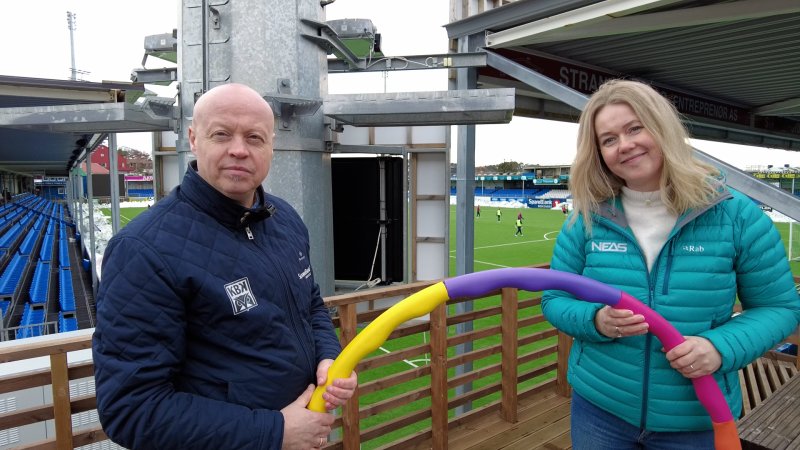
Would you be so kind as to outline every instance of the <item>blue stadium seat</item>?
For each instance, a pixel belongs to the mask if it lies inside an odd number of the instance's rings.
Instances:
[[[21,339],[29,337],[44,335],[44,326],[45,308],[43,304],[36,304],[26,303],[23,313],[22,319],[20,323],[20,327],[17,331],[16,336],[17,339]]]
[[[59,312],[58,328],[58,332],[63,332],[74,331],[78,329],[77,319],[74,312]]]
[[[76,307],[71,274],[71,270],[59,270],[59,302],[61,311],[67,312],[68,311],[75,311]]]
[[[59,246],[59,265],[61,269],[70,269],[70,261],[67,242],[66,233],[63,232],[64,228],[62,226],[62,233],[63,237],[60,237],[58,244]]]
[[[37,240],[39,232],[33,228],[28,231],[28,232],[18,250],[20,254],[25,255],[30,255],[32,252]]]
[[[22,229],[18,223],[14,223],[0,238],[0,248],[7,249],[11,247],[14,242],[15,242],[22,231]]]
[[[53,250],[53,244],[54,236],[52,233],[45,234],[39,254],[40,260],[51,262]],[[51,220],[51,224],[53,223]]]
[[[28,256],[16,254],[11,260],[0,278],[0,296],[6,297],[13,295],[16,289],[28,261]]]
[[[49,286],[50,264],[43,261],[39,261],[36,266],[29,293],[30,293],[30,299],[31,303],[46,303],[48,298]]]

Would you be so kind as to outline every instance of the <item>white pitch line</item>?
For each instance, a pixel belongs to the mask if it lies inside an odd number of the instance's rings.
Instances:
[[[411,361],[404,359],[403,358],[403,362],[404,362],[411,366],[412,367],[417,368],[420,367]],[[383,351],[383,352],[388,354],[392,352],[391,351],[383,347],[379,347],[379,350]]]
[[[551,231],[553,232],[549,232],[544,235],[545,240],[553,240],[547,236],[553,234],[557,234],[561,232],[559,231]]]
[[[474,260],[475,263],[479,263],[487,265],[492,266],[503,268],[509,268],[513,266],[509,266],[503,265],[478,260]],[[450,258],[454,259],[457,258],[453,255],[450,255]]]
[[[537,240],[521,241],[502,244],[492,245],[486,246],[474,247],[474,250],[502,247],[505,246],[510,246],[528,243],[532,243],[545,242],[553,239],[544,238],[546,239]],[[451,250],[450,253],[455,253],[457,250]]]
[[[508,268],[512,266],[501,265],[478,260],[474,260],[475,263],[479,263],[491,266],[502,268]]]

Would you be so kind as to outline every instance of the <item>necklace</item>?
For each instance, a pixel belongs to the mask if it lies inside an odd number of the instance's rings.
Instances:
[[[648,192],[644,193],[645,195],[645,205],[649,207],[653,203],[659,198],[660,191],[655,191],[653,192]]]

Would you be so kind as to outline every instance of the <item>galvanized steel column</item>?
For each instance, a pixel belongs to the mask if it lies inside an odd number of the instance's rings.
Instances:
[[[325,146],[322,108],[317,108],[327,87],[327,54],[310,41],[301,37],[301,33],[316,33],[315,29],[303,23],[301,19],[324,22],[324,11],[318,0],[269,1],[183,0],[182,5],[181,26],[179,30],[179,69],[181,117],[177,147],[181,171],[185,171],[186,162],[189,158],[188,133],[194,102],[205,84],[210,88],[232,82],[247,84],[267,98],[276,114],[275,156],[265,186],[268,191],[285,199],[298,211],[308,227],[311,240],[311,263],[323,295],[332,295],[334,288],[330,153]],[[206,33],[203,33],[204,16]]]

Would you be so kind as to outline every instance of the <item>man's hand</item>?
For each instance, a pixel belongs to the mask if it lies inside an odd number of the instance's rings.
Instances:
[[[354,394],[355,389],[357,386],[357,375],[353,371],[348,378],[334,379],[331,385],[327,387],[322,397],[326,401],[325,406],[326,410],[330,411],[345,404]],[[316,372],[317,380],[319,386],[326,384],[328,371],[333,362],[331,359],[324,359],[319,364]]]
[[[325,445],[334,420],[333,415],[311,411],[306,408],[316,387],[309,385],[307,389],[293,402],[281,410],[284,420],[284,432],[282,449],[289,450],[299,450],[318,449]]]

